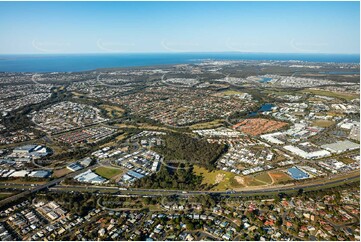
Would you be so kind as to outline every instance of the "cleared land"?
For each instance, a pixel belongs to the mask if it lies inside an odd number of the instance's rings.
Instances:
[[[319,127],[326,128],[331,126],[335,124],[335,122],[334,121],[326,120],[314,120],[312,123],[313,126],[317,126]]]
[[[57,178],[60,177],[65,176],[65,175],[70,173],[71,171],[69,169],[65,168],[57,170],[55,170],[53,172],[53,177]]]
[[[99,167],[95,170],[95,174],[96,173],[101,176],[105,178],[110,179],[122,173],[124,171],[121,169],[113,168],[103,167]]]
[[[282,128],[288,125],[286,122],[283,122],[271,120],[260,118],[256,118],[252,119],[246,119],[237,124],[233,126],[233,129],[237,129],[247,134],[255,136],[266,133],[281,129]]]
[[[342,98],[347,100],[351,100],[357,98],[359,98],[359,96],[358,94],[342,93],[338,92],[334,92],[323,90],[306,89],[301,91],[303,93],[311,93],[316,95],[332,97],[337,98]]]
[[[269,175],[273,181],[274,184],[277,184],[289,181],[292,181],[293,180],[290,176],[285,173],[281,171],[272,171],[268,172]]]
[[[229,172],[220,170],[216,170],[211,172],[204,168],[199,166],[195,165],[193,171],[195,174],[203,177],[202,184],[214,185],[214,187],[210,190],[224,190],[244,187],[241,183],[237,182],[235,178],[236,174]]]

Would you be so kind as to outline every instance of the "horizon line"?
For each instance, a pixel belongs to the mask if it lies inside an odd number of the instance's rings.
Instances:
[[[115,54],[215,54],[224,53],[237,54],[235,53],[242,54],[293,54],[322,55],[360,55],[361,53],[341,53],[319,52],[318,53],[312,52],[250,52],[228,51],[192,51],[166,52],[157,51],[153,52],[71,52],[67,53],[61,52],[49,52],[21,53],[0,53],[0,55],[77,55],[100,54],[110,54],[108,55]]]

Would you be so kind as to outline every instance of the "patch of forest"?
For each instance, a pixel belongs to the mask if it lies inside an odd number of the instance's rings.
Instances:
[[[215,163],[220,156],[227,150],[227,146],[225,145],[214,143],[209,143],[204,139],[195,138],[185,134],[177,133],[167,134],[164,138],[164,145],[152,148],[153,150],[160,154],[164,156],[165,162],[172,161],[185,161],[190,164],[197,164],[203,166],[209,170],[215,169]]]

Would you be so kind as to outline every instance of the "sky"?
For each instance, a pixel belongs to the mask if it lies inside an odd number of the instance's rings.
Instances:
[[[244,52],[303,53],[360,53],[360,2],[0,2],[0,54],[61,53],[84,53],[173,52],[226,52],[231,51]]]

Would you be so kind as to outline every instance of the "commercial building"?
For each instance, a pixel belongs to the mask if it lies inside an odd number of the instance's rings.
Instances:
[[[29,177],[42,178],[46,178],[50,176],[51,174],[51,172],[46,170],[36,170],[38,171],[34,171],[29,174]]]
[[[327,144],[320,146],[323,148],[333,153],[340,153],[352,150],[359,149],[360,147],[360,145],[356,143],[346,140],[344,141],[339,141],[335,143]]]
[[[294,166],[294,167],[288,169],[288,173],[292,178],[297,180],[309,178],[309,174],[305,172],[298,168],[299,167]]]
[[[84,167],[77,162],[73,163],[72,163],[67,166],[67,170],[68,169],[74,172],[75,171],[83,169]]]
[[[138,179],[140,179],[144,177],[144,175],[134,171],[131,170],[127,172],[128,175]]]
[[[325,150],[320,150],[309,152],[303,150],[295,146],[289,145],[285,146],[284,147],[284,148],[294,154],[306,159],[317,159],[329,156],[331,155],[331,153]]]
[[[88,183],[97,184],[103,183],[107,181],[108,180],[98,175],[90,170],[89,170],[85,172],[80,174],[79,175],[74,177],[74,179],[80,182],[84,182]]]

